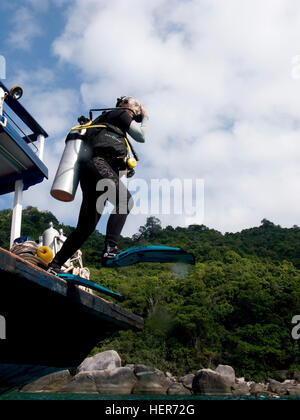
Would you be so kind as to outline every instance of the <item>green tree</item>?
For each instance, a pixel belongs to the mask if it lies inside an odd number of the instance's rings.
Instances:
[[[135,235],[134,235],[133,239],[136,240],[144,239],[145,240],[150,240],[158,237],[162,230],[161,223],[159,219],[153,216],[149,217],[148,217],[145,225],[140,227],[139,229],[139,233]]]
[[[300,291],[300,228],[295,226],[289,229],[280,227],[266,220],[262,221],[262,226],[244,230],[240,232],[223,234],[202,225],[192,225],[187,228],[169,226],[163,229],[159,220],[152,216],[133,238],[121,238],[120,249],[142,244],[163,244],[181,247],[196,254],[197,263],[195,267],[190,267],[168,264],[142,264],[116,269],[101,268],[99,257],[105,238],[98,232],[94,232],[82,247],[84,264],[90,268],[92,280],[125,295],[127,299],[119,305],[143,317],[145,321],[145,328],[142,332],[120,331],[98,344],[93,353],[112,348],[118,351],[124,363],[143,363],[171,372],[177,376],[196,371],[203,367],[214,367],[220,363],[233,365],[238,375],[244,376],[248,379],[260,379],[275,375],[275,371],[285,369],[291,371],[300,367],[300,353],[299,342],[291,339],[292,316],[299,313]],[[61,226],[68,236],[74,227],[61,225],[53,214],[30,207],[23,212],[22,233],[37,239],[52,220],[57,229]],[[0,215],[0,247],[9,246],[11,210],[1,210]]]

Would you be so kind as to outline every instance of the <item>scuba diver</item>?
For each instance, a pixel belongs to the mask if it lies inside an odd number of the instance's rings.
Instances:
[[[106,191],[97,191],[96,186],[100,180],[110,181],[115,188],[114,199],[107,198],[115,206],[109,217],[106,232],[105,245],[102,255],[102,263],[109,259],[113,259],[120,252],[118,248],[119,239],[127,217],[133,206],[133,198],[120,178],[119,172],[125,172],[128,178],[134,174],[134,165],[128,163],[128,151],[133,152],[134,156],[138,159],[127,137],[127,133],[136,141],[142,143],[146,140],[148,116],[145,109],[135,97],[123,96],[117,99],[116,108],[104,112],[91,123],[87,124],[88,128],[84,141],[87,145],[91,156],[80,163],[79,180],[82,191],[82,202],[77,226],[65,241],[63,246],[48,267],[48,272],[55,274],[62,273],[61,268],[68,259],[72,257],[75,253],[95,230],[102,214],[103,208],[99,209],[98,202]],[[82,124],[89,121],[82,116],[78,121]],[[100,128],[102,123],[106,128]]]

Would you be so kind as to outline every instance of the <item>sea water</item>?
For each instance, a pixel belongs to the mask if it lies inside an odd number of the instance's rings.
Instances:
[[[136,395],[111,395],[89,394],[63,394],[33,393],[26,393],[12,392],[6,394],[0,395],[0,400],[67,400],[92,400],[114,402],[120,401],[119,402],[141,401],[149,402],[153,401],[157,402],[161,402],[161,404],[168,403],[174,404],[177,402],[181,402],[186,405],[187,403],[192,404],[195,402],[205,400],[300,400],[300,396],[289,396],[285,395],[276,398],[272,397],[266,397],[262,395],[260,397],[248,396],[170,396]]]

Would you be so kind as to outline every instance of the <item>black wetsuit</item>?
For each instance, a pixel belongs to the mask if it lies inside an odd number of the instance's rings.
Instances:
[[[127,149],[126,144],[122,136],[126,137],[126,135],[133,119],[129,113],[122,108],[103,114],[94,121],[92,125],[107,123],[121,131],[119,137],[114,135],[111,143],[108,142],[105,147],[101,147],[101,141],[97,141],[97,136],[92,132],[97,129],[88,130],[89,135],[88,140],[92,149],[92,158],[81,164],[80,173],[80,184],[83,196],[77,227],[70,235],[67,239],[62,248],[55,257],[53,262],[61,266],[75,253],[95,230],[101,216],[96,207],[97,200],[104,192],[96,191],[96,186],[99,180],[108,179],[112,181],[115,185],[116,191],[114,206],[114,210],[110,215],[107,225],[106,242],[109,246],[117,246],[119,241],[121,232],[125,223],[127,217],[133,205],[133,200],[129,192],[123,183],[119,178],[119,170],[122,170],[123,158],[126,154]],[[107,132],[108,141],[112,132]],[[121,197],[122,203],[118,198]],[[114,139],[119,141],[114,142]]]

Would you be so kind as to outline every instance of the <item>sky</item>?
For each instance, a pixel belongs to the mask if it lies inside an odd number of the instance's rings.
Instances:
[[[223,232],[233,232],[259,225],[264,218],[285,227],[300,225],[300,6],[299,0],[116,0],[12,0],[0,3],[1,29],[0,54],[6,59],[6,85],[21,84],[25,92],[21,102],[50,135],[46,142],[44,160],[49,169],[49,180],[24,192],[24,207],[30,205],[53,212],[62,223],[76,225],[81,198],[80,189],[73,203],[62,203],[53,199],[49,193],[69,129],[77,123],[77,118],[93,107],[112,107],[120,95],[137,96],[149,113],[149,133],[146,143],[135,145],[140,158],[136,176],[150,184],[151,179],[203,180],[205,197],[197,204],[205,209],[201,216],[189,217],[185,214],[155,214],[165,226],[185,226],[189,223],[198,223]],[[151,214],[150,208],[148,214],[129,216],[122,234],[132,236]],[[11,208],[13,198],[12,194],[0,197],[0,208]],[[106,217],[97,228],[104,233]]]

